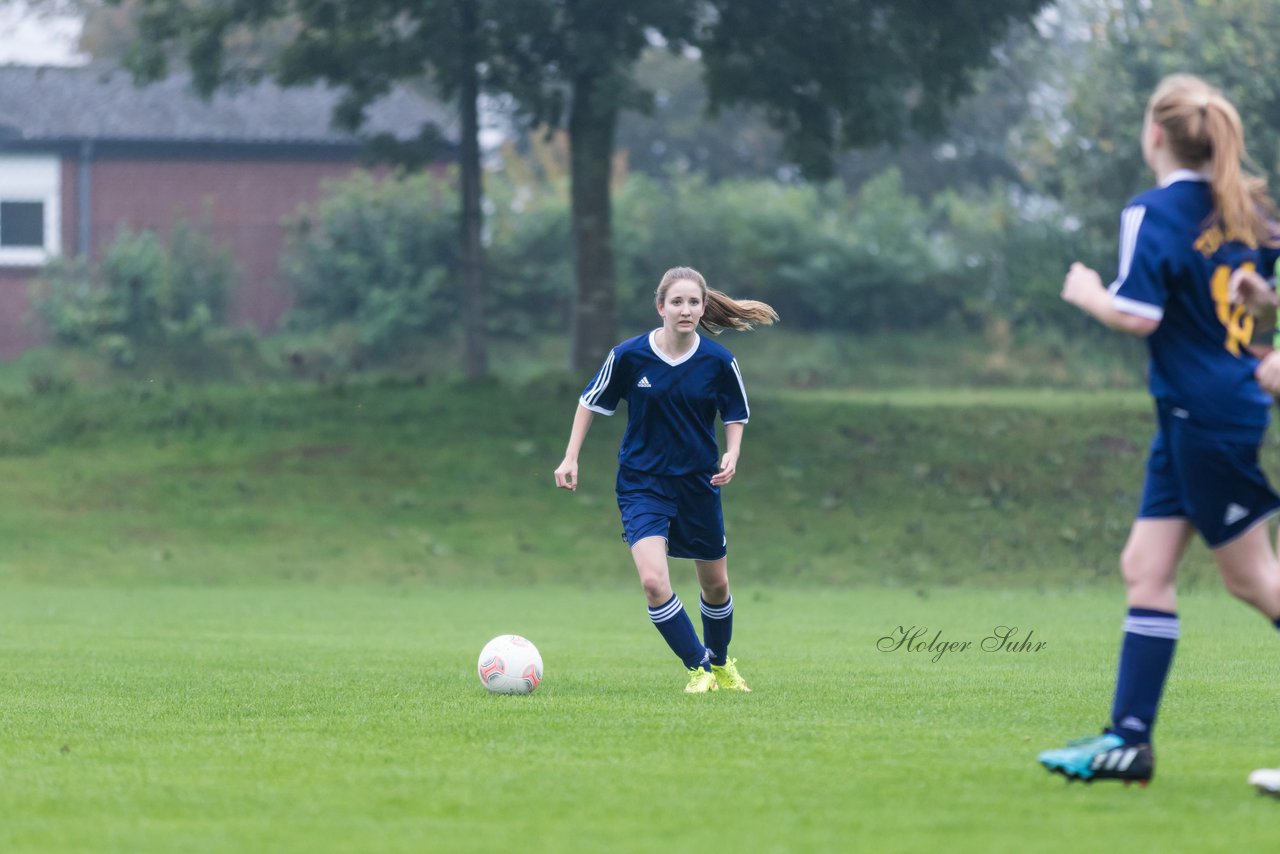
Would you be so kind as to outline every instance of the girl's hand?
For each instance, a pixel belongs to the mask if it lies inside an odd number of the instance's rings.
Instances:
[[[1277,297],[1275,292],[1263,277],[1254,270],[1246,268],[1237,268],[1232,274],[1228,284],[1228,296],[1232,304],[1243,305],[1251,315],[1257,316],[1268,311],[1274,312],[1277,305]]]
[[[736,473],[736,464],[738,456],[737,452],[728,452],[723,457],[721,463],[719,472],[711,478],[710,483],[714,486],[722,486],[729,483]]]
[[[577,461],[566,458],[554,472],[557,487],[576,491],[578,483],[578,465]]]
[[[1061,294],[1063,300],[1075,306],[1083,308],[1095,298],[1099,292],[1106,294],[1106,290],[1097,272],[1081,263],[1077,262],[1072,265],[1064,279],[1063,288]]]
[[[1255,372],[1255,376],[1264,390],[1274,395],[1280,394],[1280,351],[1271,351],[1260,363]]]

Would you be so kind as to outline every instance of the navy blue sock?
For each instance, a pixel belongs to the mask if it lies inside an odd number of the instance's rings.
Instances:
[[[1161,697],[1179,634],[1177,614],[1152,609],[1130,608],[1125,622],[1112,715],[1111,730],[1131,744],[1150,742]]]
[[[700,611],[702,618],[704,640],[710,654],[710,662],[714,665],[723,666],[727,659],[727,650],[732,637],[733,619],[733,600],[731,594],[725,603],[718,605],[711,605],[700,597]]]
[[[1280,616],[1273,621],[1273,625],[1279,630],[1280,630]]]
[[[708,653],[706,648],[699,640],[693,625],[678,596],[673,594],[670,600],[662,605],[648,608],[650,618],[671,649],[682,661],[687,669],[701,667],[709,670]]]

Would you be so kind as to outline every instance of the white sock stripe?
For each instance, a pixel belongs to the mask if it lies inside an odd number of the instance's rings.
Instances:
[[[1153,630],[1126,628],[1125,633],[1137,636],[1171,640],[1175,641],[1180,639],[1180,634],[1176,629],[1172,630]]]
[[[723,619],[731,615],[733,611],[733,600],[731,596],[723,605],[712,606],[700,599],[700,610],[703,615],[713,619]]]
[[[1179,620],[1175,617],[1138,617],[1130,616],[1124,620],[1123,630],[1128,633],[1144,636],[1177,640],[1180,633]]]
[[[665,605],[657,608],[649,608],[649,615],[654,623],[664,622],[670,619],[683,609],[683,605],[678,596],[673,596],[672,600]]]

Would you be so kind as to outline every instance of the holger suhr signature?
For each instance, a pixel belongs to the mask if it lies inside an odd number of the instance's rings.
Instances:
[[[928,627],[899,625],[889,634],[878,639],[875,646],[882,652],[930,653],[932,662],[937,663],[948,653],[965,653],[975,648],[975,641],[944,639],[942,629],[932,632]],[[1034,640],[1035,630],[1029,630],[1022,637],[1020,627],[1000,625],[994,628],[992,632],[976,643],[976,648],[983,652],[1035,653],[1047,648],[1047,641]]]

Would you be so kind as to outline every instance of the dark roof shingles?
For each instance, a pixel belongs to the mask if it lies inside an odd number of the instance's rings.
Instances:
[[[333,109],[339,98],[337,91],[318,85],[284,88],[266,82],[218,91],[207,101],[194,91],[189,74],[177,74],[143,88],[136,87],[129,73],[119,69],[16,66],[0,66],[0,137],[27,141],[60,140],[312,144],[351,144],[361,138],[332,126]],[[427,121],[442,127],[450,122],[443,108],[409,90],[399,87],[369,108],[361,136],[388,133],[401,140],[415,138]]]

